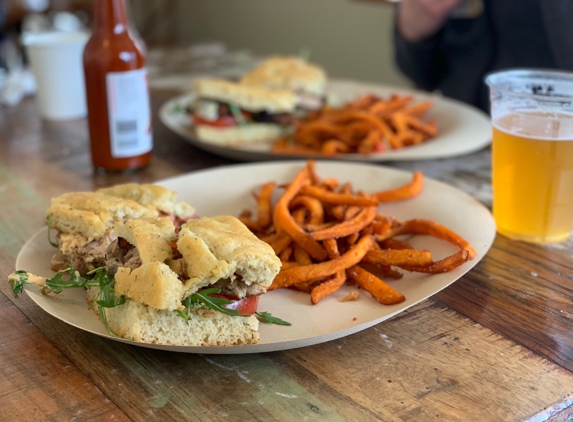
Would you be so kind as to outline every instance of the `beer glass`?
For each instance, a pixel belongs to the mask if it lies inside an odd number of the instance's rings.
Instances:
[[[573,73],[554,71],[517,69],[497,72],[486,76],[486,82],[490,89],[491,113],[493,128],[492,155],[493,213],[499,233],[513,239],[537,243],[553,243],[567,240],[573,229]]]

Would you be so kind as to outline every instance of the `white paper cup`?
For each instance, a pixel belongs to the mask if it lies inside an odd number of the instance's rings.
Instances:
[[[23,40],[32,71],[36,78],[38,87],[37,98],[42,116],[49,120],[68,120],[84,118],[87,114],[84,73],[83,66],[83,52],[90,35],[82,32],[75,33],[55,32],[46,32],[48,33],[27,34]]]

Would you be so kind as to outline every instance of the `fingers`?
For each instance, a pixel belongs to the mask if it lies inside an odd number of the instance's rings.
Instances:
[[[397,21],[399,33],[408,41],[413,42],[417,42],[432,36],[440,30],[451,11],[457,6],[461,4],[464,0],[401,0],[398,12],[398,17]]]

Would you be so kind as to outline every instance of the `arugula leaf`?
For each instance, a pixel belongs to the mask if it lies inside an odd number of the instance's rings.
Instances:
[[[279,318],[275,317],[271,314],[268,312],[255,312],[255,313],[259,320],[260,321],[264,323],[269,323],[286,326],[291,326],[292,324]]]
[[[190,319],[190,312],[191,306],[199,307],[203,306],[209,309],[218,311],[228,315],[248,317],[248,314],[241,314],[238,310],[226,308],[223,305],[231,304],[233,301],[221,298],[216,298],[208,295],[213,294],[217,294],[221,292],[221,289],[215,288],[210,288],[195,293],[186,299],[181,303],[185,306],[185,310],[178,310],[177,313],[188,323]],[[261,322],[287,326],[291,326],[292,324],[279,318],[273,316],[267,312],[255,312],[255,314]]]
[[[121,338],[114,333],[113,332],[109,327],[109,325],[105,311],[106,308],[100,306],[99,308],[98,306],[98,313],[102,322],[104,325],[109,335],[116,338]]]
[[[48,218],[48,240],[51,246],[57,248],[59,247],[57,243],[56,243],[51,240],[51,236],[52,224],[53,214],[50,214]]]
[[[42,291],[44,294],[44,289],[57,294],[69,288],[99,287],[100,291],[96,299],[99,315],[109,335],[120,338],[110,330],[105,311],[106,308],[110,308],[122,305],[126,302],[125,296],[116,296],[115,291],[115,279],[103,267],[95,269],[87,273],[86,276],[82,276],[69,264],[66,268],[56,273],[53,277],[46,280],[46,286]],[[25,284],[29,284],[27,271],[15,271],[9,279],[9,283],[12,291],[16,298],[22,292]],[[67,274],[70,278],[65,281],[63,278]]]
[[[18,298],[18,294],[22,293],[24,285],[29,284],[28,279],[28,272],[20,270],[18,271],[14,271],[9,278],[9,285],[13,293],[15,298]]]
[[[104,267],[100,267],[86,273],[86,275],[94,275],[93,280],[93,286],[99,286],[100,290],[107,285],[115,285],[115,281],[114,277],[107,272]]]
[[[124,304],[126,300],[125,296],[116,296],[114,286],[114,284],[106,284],[102,289],[100,286],[100,291],[98,295],[98,300],[95,302],[101,307],[108,308],[112,308]]]
[[[190,310],[186,308],[185,310],[179,310],[175,311],[179,314],[180,317],[184,319],[187,324],[189,323],[190,318],[189,313],[190,315]]]
[[[172,112],[178,114],[183,113],[185,109],[184,108],[180,103],[175,103],[172,109]]]
[[[109,335],[116,338],[121,338],[111,331],[105,311],[106,308],[111,308],[122,305],[126,302],[125,296],[116,296],[115,291],[115,279],[110,274],[106,272],[104,268],[98,268],[88,273],[89,274],[95,274],[95,275],[93,280],[97,282],[100,288],[100,291],[96,299],[96,303],[98,306],[98,313],[102,322],[104,325]]]
[[[250,316],[248,315],[239,313],[238,310],[226,308],[223,305],[231,304],[233,301],[221,298],[217,298],[209,296],[211,294],[217,294],[221,292],[221,289],[215,288],[210,288],[212,289],[207,289],[197,292],[190,296],[191,303],[195,305],[204,305],[209,309],[216,310],[225,314],[233,316]]]
[[[57,294],[62,292],[63,290],[71,288],[90,287],[94,287],[99,285],[99,283],[93,279],[81,276],[74,268],[69,265],[63,270],[57,272],[55,276],[46,280],[46,285],[52,292]],[[63,280],[63,275],[67,273],[69,276],[69,280]]]
[[[190,309],[192,305],[191,298],[192,297],[188,297],[181,303],[185,306],[185,310],[177,310],[177,312],[185,321],[188,325],[190,318]]]
[[[105,312],[106,308],[112,308],[124,304],[126,300],[124,296],[117,297],[114,292],[111,291],[109,284],[106,288],[106,292],[102,291],[98,294],[98,298],[103,296],[104,299],[95,300],[98,305],[98,313],[102,322],[104,325],[109,335],[116,338],[120,338],[110,329],[106,314]]]
[[[230,103],[229,108],[239,126],[243,127],[247,125],[245,118],[241,112],[239,107],[236,104]]]
[[[299,58],[304,61],[307,62],[309,62],[311,55],[311,49],[307,46],[305,46],[301,48],[299,52]]]

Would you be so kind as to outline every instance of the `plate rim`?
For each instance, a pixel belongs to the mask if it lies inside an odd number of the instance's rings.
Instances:
[[[100,332],[85,328],[71,321],[65,320],[46,309],[34,299],[34,295],[39,295],[38,291],[29,292],[29,289],[24,289],[27,295],[44,311],[63,322],[83,331],[109,339],[136,346],[183,353],[218,354],[239,354],[262,353],[286,350],[310,346],[327,342],[355,334],[387,320],[431,297],[460,279],[475,267],[488,252],[492,245],[495,238],[495,224],[488,208],[479,201],[467,193],[455,187],[441,181],[427,177],[431,182],[441,189],[446,189],[469,200],[488,214],[491,221],[494,225],[492,234],[484,250],[483,254],[464,264],[465,268],[459,275],[427,296],[404,307],[399,307],[393,312],[351,327],[325,334],[270,343],[260,343],[252,345],[203,347],[199,346],[179,346],[136,342],[127,339],[115,338],[107,334],[102,324]],[[153,183],[161,186],[201,174],[231,171],[247,167],[284,166],[295,169],[306,164],[307,160],[286,160],[279,162],[240,163],[214,167],[175,176],[159,180]],[[334,160],[317,162],[317,165],[330,165],[354,167],[370,167],[380,171],[394,173],[401,176],[411,176],[413,172],[386,166],[356,162],[342,162]],[[46,227],[43,227],[31,236],[22,247],[16,259],[16,269],[24,251],[39,237],[45,237]],[[98,317],[90,310],[94,318]]]

